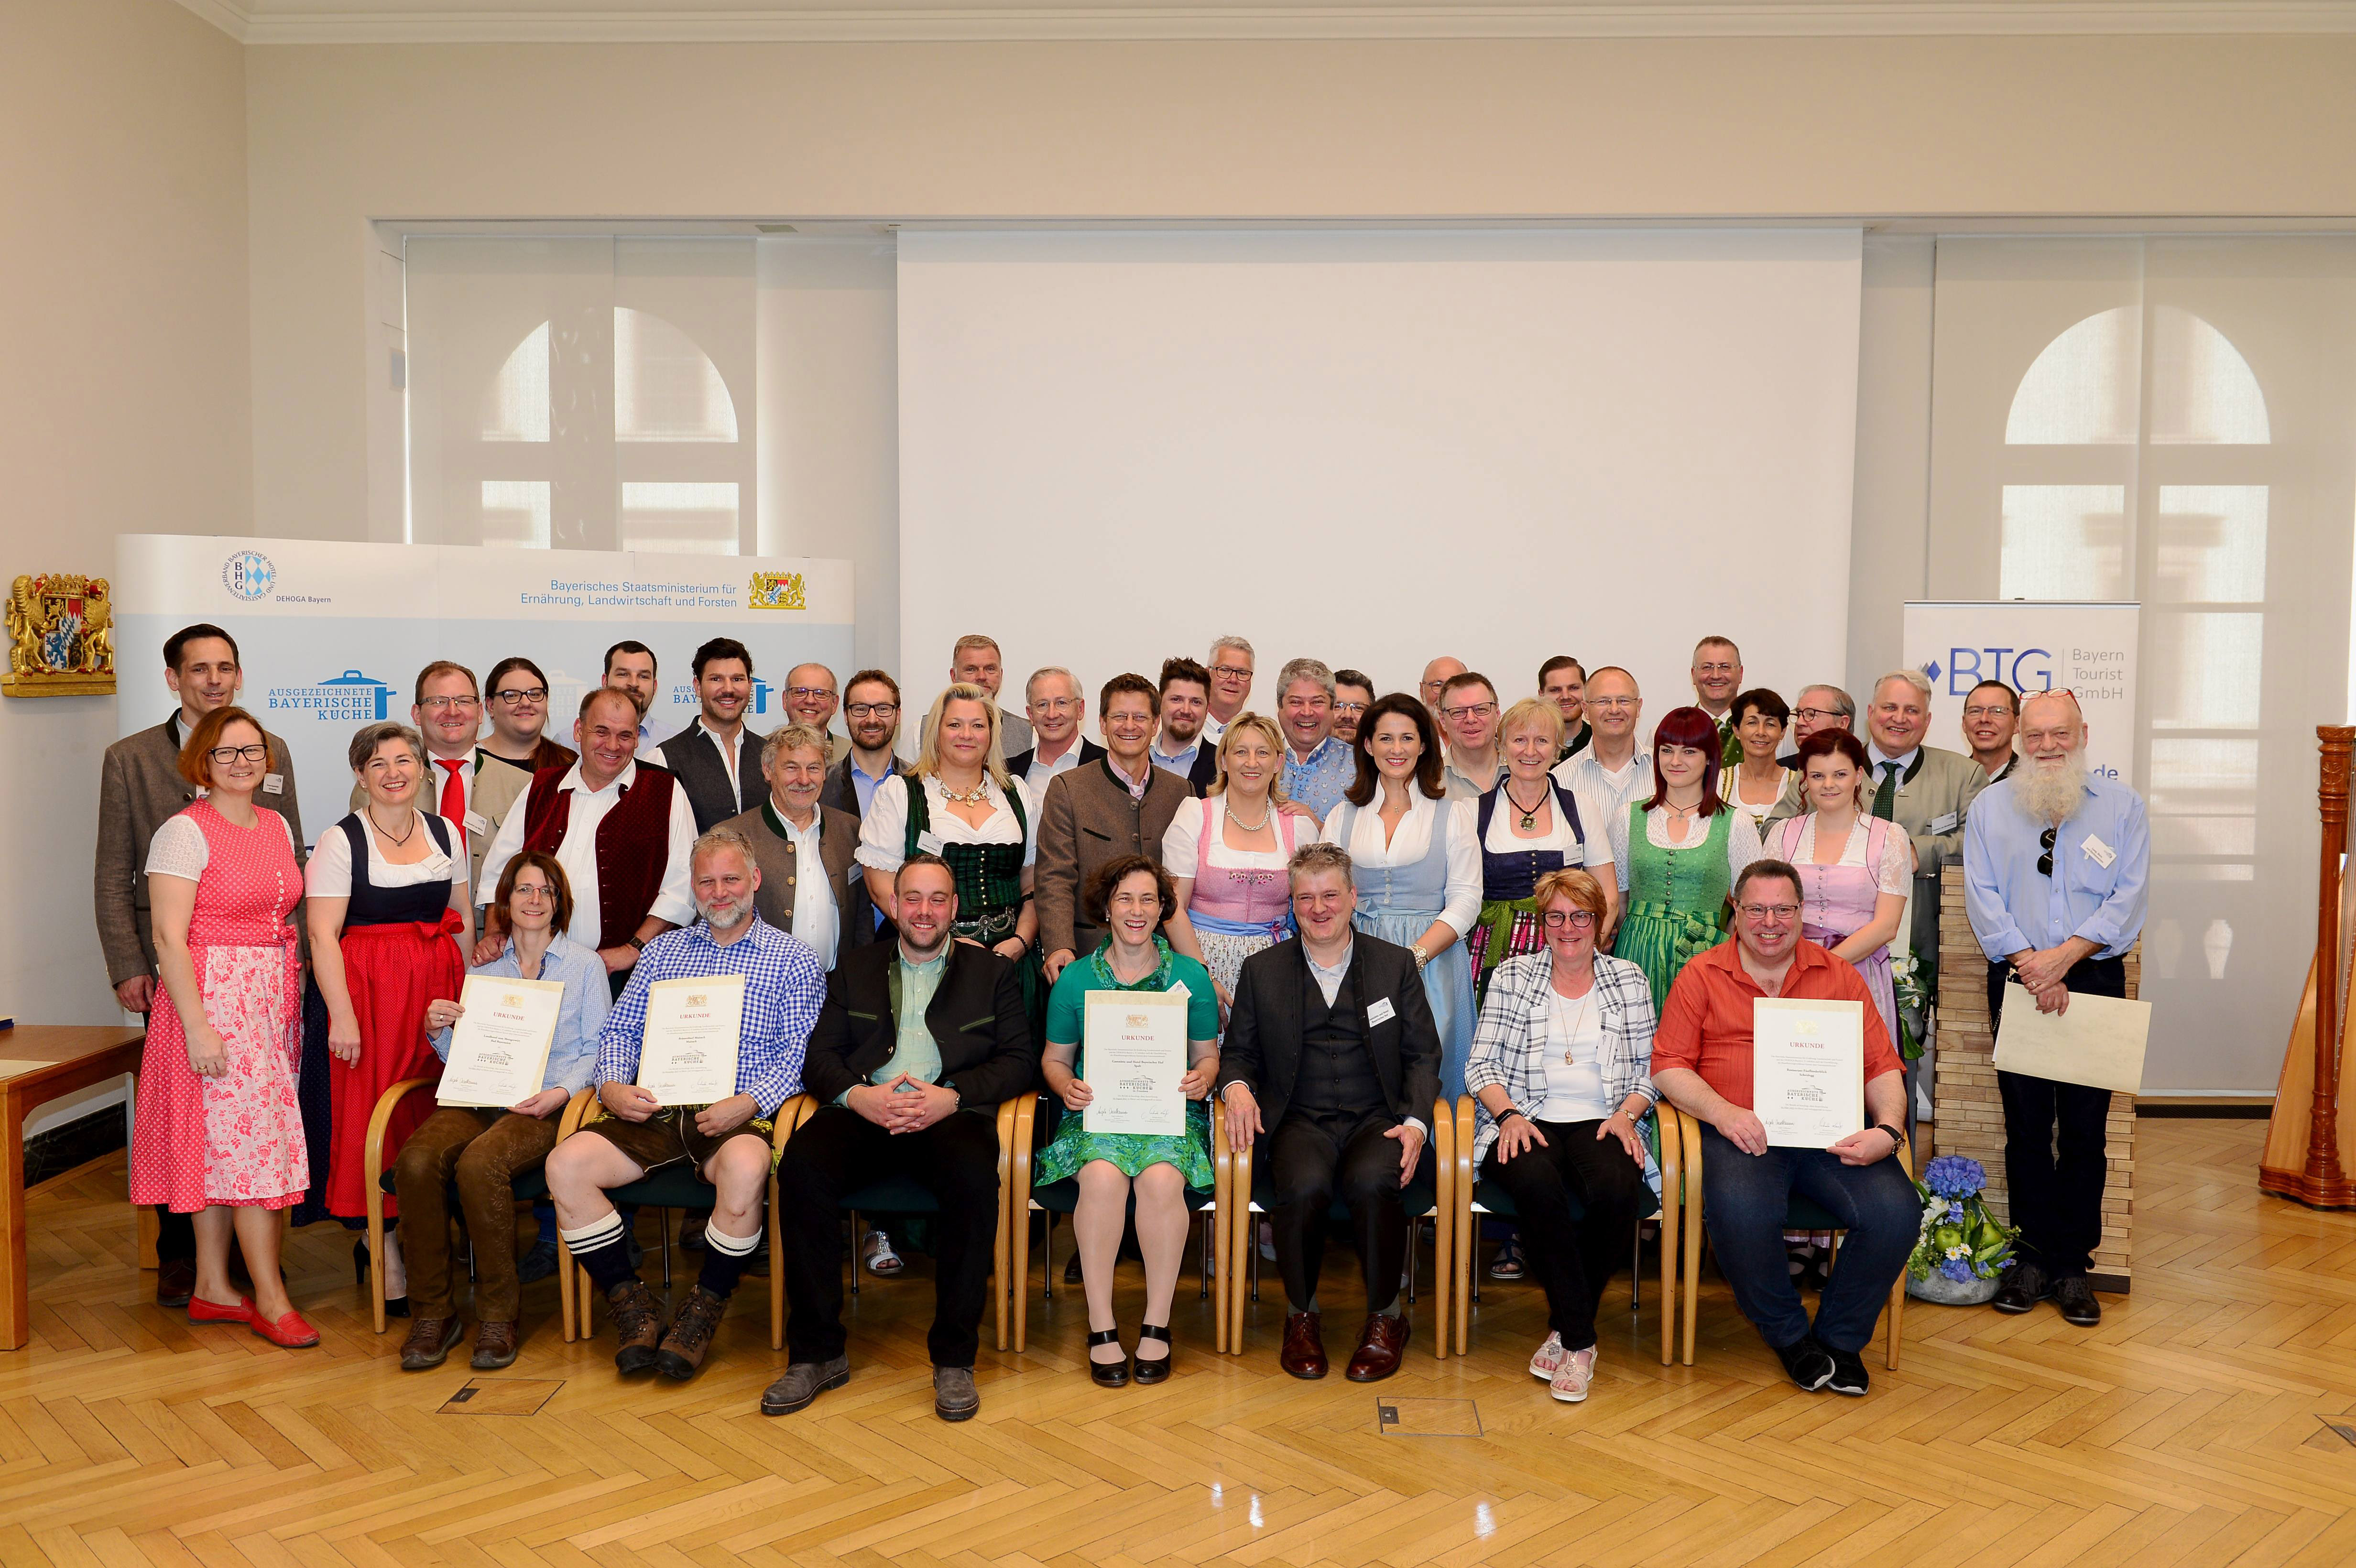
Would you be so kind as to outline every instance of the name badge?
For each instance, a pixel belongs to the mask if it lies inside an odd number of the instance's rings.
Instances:
[[[2082,848],[2085,855],[2102,868],[2106,869],[2111,868],[2117,853],[2097,837],[2090,835],[2083,842]]]
[[[1942,835],[1954,831],[1958,825],[1959,816],[1955,813],[1948,813],[1933,819],[1929,826],[1929,832],[1933,836]]]
[[[490,824],[477,812],[470,810],[465,815],[464,825],[469,834],[479,836],[490,831]]]
[[[282,774],[275,773],[265,773],[262,786],[262,793],[270,795],[283,795],[284,791],[284,780]]]
[[[917,840],[917,847],[921,852],[937,855],[941,853],[944,848],[943,841],[937,834],[928,831],[919,834]]]
[[[1367,1009],[1367,1022],[1370,1029],[1390,1020],[1396,1016],[1396,1009],[1389,998],[1377,998]]]

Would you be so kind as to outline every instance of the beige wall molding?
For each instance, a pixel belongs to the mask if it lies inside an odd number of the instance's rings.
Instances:
[[[1421,0],[1350,4],[1180,5],[1034,4],[1028,5],[786,5],[715,3],[586,7],[553,0],[471,5],[448,0],[401,0],[371,6],[348,6],[336,0],[179,0],[189,9],[249,44],[396,44],[1300,40],[1430,40],[1500,38],[2333,34],[2356,33],[2356,0],[1687,0],[1684,3],[1570,0],[1525,4],[1450,4]]]

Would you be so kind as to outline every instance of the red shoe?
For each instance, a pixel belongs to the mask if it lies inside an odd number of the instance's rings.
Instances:
[[[320,1335],[295,1311],[291,1309],[274,1322],[265,1322],[255,1312],[248,1317],[255,1333],[281,1348],[294,1349],[314,1347],[320,1343]]]
[[[192,1294],[187,1302],[187,1310],[189,1320],[196,1323],[237,1323],[252,1324],[256,1322],[254,1305],[250,1298],[241,1297],[233,1307],[208,1301]]]

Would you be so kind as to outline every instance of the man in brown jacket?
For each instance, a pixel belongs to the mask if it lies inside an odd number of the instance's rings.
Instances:
[[[122,738],[107,748],[102,762],[93,888],[95,919],[110,983],[125,1010],[146,1015],[160,999],[145,864],[156,828],[197,799],[198,792],[177,770],[183,740],[204,716],[234,701],[242,684],[238,645],[225,629],[199,623],[174,634],[164,645],[165,679],[179,705],[163,723]],[[159,1206],[157,1303],[164,1306],[185,1306],[193,1289],[195,1250],[191,1219]],[[293,833],[299,862],[305,842],[289,751],[282,738],[265,733],[270,763],[255,803],[283,815]]]
[[[1034,868],[1034,895],[1045,976],[1051,983],[1073,959],[1094,951],[1105,933],[1084,922],[1079,892],[1098,868],[1118,856],[1143,855],[1160,864],[1162,836],[1179,809],[1193,797],[1185,780],[1152,765],[1148,755],[1156,727],[1161,699],[1153,683],[1134,673],[1114,677],[1101,688],[1098,719],[1108,754],[1053,778],[1041,805]]]
[[[826,731],[798,721],[771,733],[763,743],[759,763],[771,793],[761,805],[722,824],[743,834],[752,847],[761,880],[754,900],[761,919],[810,945],[822,969],[831,974],[845,951],[874,941],[875,929],[864,876],[855,859],[860,836],[859,817],[821,802],[828,773]]]

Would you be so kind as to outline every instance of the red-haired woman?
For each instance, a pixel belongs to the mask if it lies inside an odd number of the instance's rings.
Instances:
[[[1613,861],[1620,869],[1623,914],[1613,952],[1644,970],[1658,1008],[1687,959],[1725,939],[1725,905],[1734,876],[1762,853],[1759,834],[1747,814],[1730,807],[1719,794],[1721,739],[1713,719],[1698,707],[1683,707],[1667,713],[1654,732],[1653,754],[1655,791],[1612,824]]]
[[[161,825],[147,859],[159,970],[166,999],[149,1015],[132,1157],[131,1200],[195,1215],[197,1279],[187,1309],[191,1322],[240,1323],[283,1348],[316,1346],[319,1337],[292,1307],[280,1273],[280,1210],[296,1203],[307,1186],[306,1144],[294,1093],[301,989],[295,929],[287,920],[304,895],[290,828],[284,818],[253,800],[269,766],[267,742],[259,723],[240,708],[225,706],[198,721],[181,751],[177,771],[209,794]],[[226,1265],[233,1230],[253,1282],[254,1296],[242,1297],[230,1285]]]

